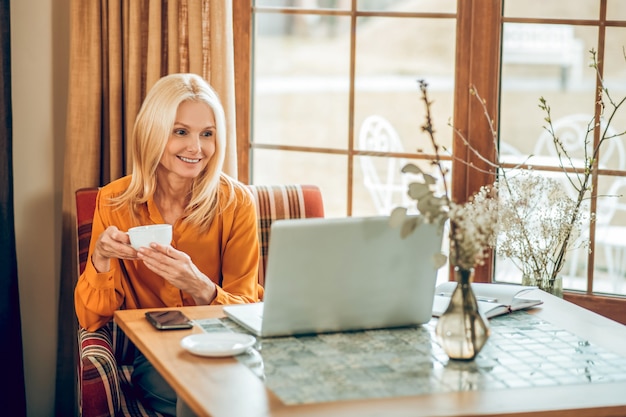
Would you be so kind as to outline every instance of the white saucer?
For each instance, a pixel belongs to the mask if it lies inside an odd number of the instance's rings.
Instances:
[[[249,347],[253,346],[256,341],[255,337],[246,334],[226,332],[213,332],[209,333],[195,334],[184,337],[180,343],[182,348],[196,355],[208,357],[221,357],[238,355],[246,351]]]

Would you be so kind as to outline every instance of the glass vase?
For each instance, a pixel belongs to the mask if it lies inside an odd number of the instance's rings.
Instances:
[[[527,275],[522,275],[522,285],[532,286],[536,286],[540,289],[546,292],[556,296],[563,299],[563,284],[561,276],[556,277],[553,281],[548,278],[537,278],[531,277]]]
[[[450,302],[446,310],[437,321],[435,332],[437,341],[449,358],[456,360],[471,360],[475,358],[488,340],[490,333],[488,321],[479,311],[477,301],[471,286],[474,273],[473,269],[467,270],[456,267],[455,274],[457,285],[451,296]]]

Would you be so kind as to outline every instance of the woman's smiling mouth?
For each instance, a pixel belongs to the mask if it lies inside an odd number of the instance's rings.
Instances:
[[[178,158],[184,162],[189,163],[197,163],[202,159],[196,158],[194,159],[188,158],[181,156],[177,156]]]

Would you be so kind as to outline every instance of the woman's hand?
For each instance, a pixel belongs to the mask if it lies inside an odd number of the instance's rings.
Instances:
[[[154,272],[169,282],[169,283],[192,296],[198,305],[203,305],[210,304],[217,295],[217,289],[215,283],[200,271],[195,265],[187,254],[174,248],[169,245],[160,245],[156,243],[152,243],[150,248],[140,248],[137,254],[137,258],[143,261],[147,268]]]
[[[109,226],[101,233],[97,240],[92,256],[91,260],[95,268],[99,272],[106,272],[110,270],[110,258],[129,259],[137,259],[137,252],[130,244],[130,240],[128,234],[119,230],[116,226]]]

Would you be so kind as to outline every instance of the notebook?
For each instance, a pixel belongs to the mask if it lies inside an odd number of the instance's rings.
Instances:
[[[316,218],[277,220],[272,224],[269,242],[264,301],[260,303],[223,306],[227,316],[258,336],[267,337],[409,326],[427,323],[431,318],[437,272],[432,257],[441,252],[442,235],[435,225],[422,224],[409,237],[401,238],[399,229],[389,226],[389,216],[370,217]]]
[[[530,299],[525,297],[528,292],[538,288],[535,286],[526,286],[514,284],[496,283],[472,283],[471,286],[477,301],[479,311],[484,314],[486,318],[490,318],[543,304],[543,301],[536,299]],[[433,317],[440,317],[446,310],[449,304],[451,296],[457,285],[455,281],[449,281],[441,284],[436,287],[433,307]]]

